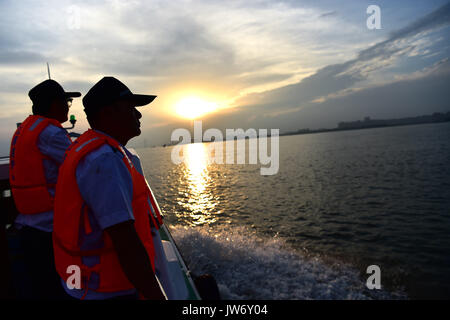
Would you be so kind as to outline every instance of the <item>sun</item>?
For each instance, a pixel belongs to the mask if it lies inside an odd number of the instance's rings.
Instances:
[[[214,111],[219,108],[216,103],[207,101],[197,97],[186,97],[177,102],[175,106],[175,110],[178,115],[184,118],[195,119],[201,116]]]

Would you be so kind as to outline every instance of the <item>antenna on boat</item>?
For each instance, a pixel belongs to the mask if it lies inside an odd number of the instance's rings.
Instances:
[[[76,121],[75,115],[70,115],[70,116],[69,120],[72,125],[71,127],[66,127],[63,129],[73,129],[77,120]],[[47,64],[47,71],[49,80],[51,80],[50,69],[48,61]],[[80,136],[80,134],[72,132],[68,134],[72,137],[76,137]],[[70,103],[72,101],[71,97],[70,99]]]
[[[47,66],[48,78],[51,79],[50,72],[49,64],[47,61]]]

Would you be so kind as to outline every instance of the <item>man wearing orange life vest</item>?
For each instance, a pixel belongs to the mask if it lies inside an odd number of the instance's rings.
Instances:
[[[28,273],[31,277],[27,287],[27,298],[51,299],[60,297],[64,294],[59,286],[58,279],[55,269],[52,246],[53,212],[53,201],[59,166],[62,162],[64,154],[71,142],[66,130],[62,128],[61,123],[67,121],[69,108],[73,97],[81,96],[80,92],[66,92],[55,80],[45,80],[29,91],[29,96],[33,103],[32,110],[34,114],[26,118],[16,131],[12,140],[10,152],[10,181],[12,193],[17,209],[19,213],[15,221],[15,226],[19,233],[23,250]]]
[[[156,96],[133,94],[123,83],[112,77],[105,77],[92,87],[83,99],[86,115],[91,128],[78,138],[68,150],[63,164],[60,169],[56,191],[55,204],[54,230],[53,237],[56,268],[60,276],[63,287],[70,296],[79,299],[135,299],[138,295],[147,299],[165,299],[155,276],[154,251],[150,225],[154,227],[159,223],[150,213],[149,192],[145,179],[132,164],[131,155],[125,146],[130,139],[140,134],[140,119],[142,115],[135,107],[149,104]],[[71,273],[67,271],[70,266],[77,266],[81,272],[80,287],[69,285]]]

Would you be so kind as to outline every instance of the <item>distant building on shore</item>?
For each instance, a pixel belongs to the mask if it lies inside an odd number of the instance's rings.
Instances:
[[[339,122],[337,129],[343,130],[350,129],[368,128],[377,127],[403,125],[415,124],[428,123],[443,122],[450,121],[450,112],[444,113],[437,113],[437,112],[430,115],[426,115],[414,117],[403,118],[397,119],[373,120],[369,117],[365,117],[363,121],[359,120],[358,121],[344,122]]]

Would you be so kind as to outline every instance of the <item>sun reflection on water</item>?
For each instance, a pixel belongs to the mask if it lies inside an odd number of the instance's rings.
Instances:
[[[210,224],[216,221],[214,210],[216,204],[213,196],[211,192],[212,184],[208,169],[208,151],[204,144],[200,143],[188,144],[183,146],[183,150],[184,162],[182,170],[183,174],[180,180],[180,187],[178,200],[178,204],[182,206],[184,210],[180,215],[190,220],[193,225]]]

